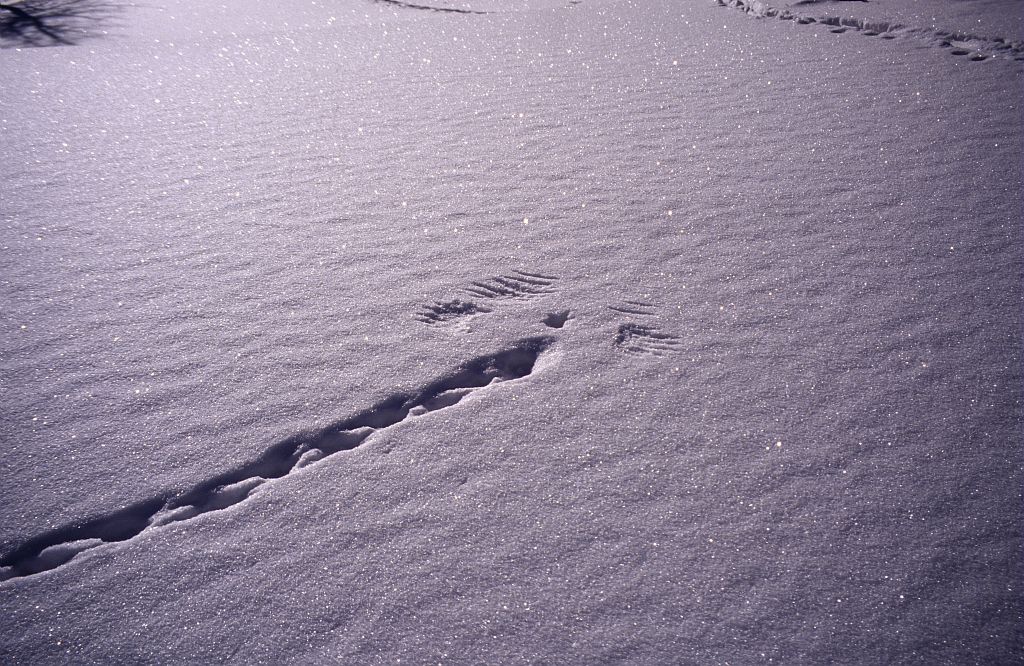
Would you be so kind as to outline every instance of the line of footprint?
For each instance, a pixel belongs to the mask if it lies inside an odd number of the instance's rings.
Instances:
[[[715,4],[736,9],[760,18],[776,18],[780,20],[794,21],[805,25],[818,23],[830,27],[831,32],[841,34],[848,31],[857,32],[865,36],[877,36],[883,39],[894,39],[898,37],[911,37],[946,50],[956,56],[969,56],[971,61],[982,61],[992,59],[1009,59],[1024,62],[1024,44],[999,38],[993,38],[948,31],[912,27],[888,21],[836,16],[811,16],[797,13],[787,9],[780,9],[770,6],[763,0],[712,0]]]

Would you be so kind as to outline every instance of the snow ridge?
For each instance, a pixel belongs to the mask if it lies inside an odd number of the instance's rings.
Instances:
[[[367,410],[318,431],[300,434],[275,444],[250,463],[202,482],[180,495],[154,497],[104,515],[54,529],[30,539],[0,557],[0,581],[29,576],[58,568],[74,559],[80,553],[105,544],[130,540],[148,531],[171,523],[190,520],[206,513],[222,510],[243,502],[261,486],[294,473],[332,455],[358,447],[375,433],[428,413],[456,405],[470,394],[503,382],[521,379],[531,374],[539,357],[554,341],[549,337],[534,337],[519,341],[503,351],[478,357],[462,365],[453,372],[431,383],[413,395],[395,394]]]
[[[954,56],[969,55],[971,61],[981,61],[989,59],[1010,59],[1024,62],[1024,43],[954,31],[938,30],[913,27],[887,21],[861,18],[832,16],[811,16],[773,7],[762,0],[712,0],[715,4],[736,9],[760,18],[773,18],[796,21],[802,25],[818,23],[831,27],[831,32],[839,34],[849,31],[858,32],[866,36],[878,36],[883,39],[908,38],[924,42],[934,47],[949,50]],[[814,3],[801,2],[794,6]]]

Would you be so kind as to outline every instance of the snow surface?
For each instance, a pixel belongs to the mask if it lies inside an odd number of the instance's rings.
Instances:
[[[61,24],[58,0],[24,0],[19,7],[52,7],[65,44],[44,49],[48,36],[0,27],[0,221],[0,439],[0,663],[390,663],[1019,664],[1024,651],[1021,361],[1024,275],[1021,3],[983,0],[845,2],[458,0],[282,0],[272,3],[165,0],[136,5],[86,0]]]

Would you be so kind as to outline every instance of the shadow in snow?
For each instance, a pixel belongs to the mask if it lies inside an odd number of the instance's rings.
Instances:
[[[70,45],[110,22],[119,9],[116,4],[102,0],[7,0],[0,3],[0,45],[5,46],[39,47],[44,46]]]

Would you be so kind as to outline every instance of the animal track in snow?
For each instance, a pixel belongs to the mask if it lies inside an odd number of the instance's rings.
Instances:
[[[404,0],[375,0],[375,2],[392,5],[404,8],[423,10],[442,13],[473,14],[482,15],[490,12],[483,11],[457,8],[451,8],[417,4],[403,1]]]
[[[713,0],[716,4],[736,9],[760,18],[776,18],[782,20],[792,20],[805,25],[819,23],[830,27],[831,32],[839,34],[851,31],[867,36],[889,39],[904,37],[927,43],[935,47],[950,50],[953,55],[970,55],[971,61],[982,61],[990,59],[1010,59],[1024,62],[1024,43],[1008,41],[1004,39],[979,36],[957,32],[907,26],[893,22],[863,18],[828,16],[811,16],[773,7],[763,0]],[[798,2],[794,6],[819,4],[815,2]]]
[[[643,316],[657,316],[657,305],[639,300],[625,300],[621,304],[607,306],[611,310],[623,314]]]
[[[662,332],[651,326],[634,323],[626,323],[620,325],[616,331],[612,344],[621,351],[632,354],[663,355],[677,351],[680,343],[677,336]]]
[[[243,502],[262,486],[276,481],[338,453],[358,447],[374,434],[414,418],[458,404],[469,395],[503,382],[521,379],[531,374],[537,361],[554,340],[550,336],[524,339],[503,351],[475,358],[411,395],[402,393],[393,395],[371,408],[318,431],[299,434],[271,446],[256,459],[242,466],[206,480],[175,496],[156,496],[112,512],[51,530],[29,539],[0,556],[0,581],[29,576],[58,568],[74,559],[80,553],[112,543],[128,541],[150,531],[172,523],[190,520],[204,514],[229,508]]]
[[[555,284],[558,277],[536,273],[515,270],[510,273],[483,280],[473,282],[470,286],[463,288],[463,291],[474,296],[490,299],[527,299],[556,292]]]
[[[492,300],[512,299],[523,300],[554,293],[557,277],[538,273],[515,270],[510,273],[482,280],[475,281],[460,290],[477,298]],[[457,299],[447,301],[436,301],[424,305],[412,316],[416,320],[429,325],[441,325],[454,323],[473,316],[493,312],[491,308],[471,300]],[[561,325],[552,327],[560,329]]]
[[[573,318],[570,310],[565,310],[546,314],[542,321],[547,326],[553,328],[563,328],[568,321]]]
[[[413,317],[419,321],[431,325],[440,325],[449,323],[479,314],[492,312],[492,310],[472,302],[456,299],[448,302],[435,302],[431,304],[423,305]]]

